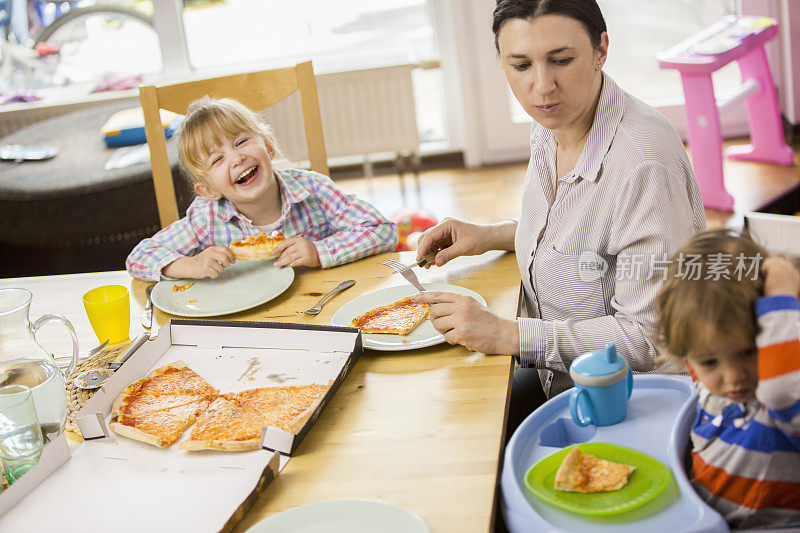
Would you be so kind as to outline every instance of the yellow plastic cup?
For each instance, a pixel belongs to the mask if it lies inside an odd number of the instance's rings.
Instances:
[[[100,343],[108,340],[109,344],[116,344],[121,343],[129,339],[130,320],[130,306],[128,289],[120,285],[109,285],[92,289],[83,295],[83,302],[90,324]]]

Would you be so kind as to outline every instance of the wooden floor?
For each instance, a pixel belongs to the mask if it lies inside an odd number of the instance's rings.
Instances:
[[[456,168],[423,171],[420,176],[420,190],[415,190],[413,174],[406,173],[404,178],[406,193],[402,190],[397,174],[376,176],[370,182],[365,178],[336,179],[336,183],[347,192],[354,193],[369,201],[388,217],[405,205],[425,208],[437,218],[454,217],[477,223],[488,223],[518,216],[527,162],[472,169]],[[724,165],[726,187],[735,200],[735,212],[706,211],[708,227],[740,226],[743,212],[757,209],[784,193],[800,185],[800,146],[795,146],[795,167],[783,167],[760,163],[725,160]],[[745,143],[746,139],[726,143],[726,145]]]

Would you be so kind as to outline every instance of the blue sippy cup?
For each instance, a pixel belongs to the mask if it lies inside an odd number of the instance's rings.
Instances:
[[[605,349],[585,353],[574,360],[570,367],[570,375],[576,386],[570,396],[570,412],[573,420],[580,426],[594,425],[599,426],[611,425],[621,421],[627,416],[627,403],[632,393],[633,375],[626,358],[618,355],[614,343],[610,342]]]

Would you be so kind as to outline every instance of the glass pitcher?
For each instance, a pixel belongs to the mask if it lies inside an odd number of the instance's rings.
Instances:
[[[13,384],[24,385],[30,388],[39,422],[45,434],[61,431],[66,420],[67,402],[65,376],[56,365],[53,355],[40,346],[35,337],[37,331],[45,324],[56,322],[63,324],[67,329],[72,339],[72,358],[66,372],[66,376],[70,375],[74,369],[78,358],[78,343],[75,331],[71,323],[61,315],[47,314],[31,323],[29,319],[29,309],[32,298],[32,292],[21,288],[0,289],[0,386]]]

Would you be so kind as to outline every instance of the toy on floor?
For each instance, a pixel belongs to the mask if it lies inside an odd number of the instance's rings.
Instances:
[[[416,249],[418,240],[422,232],[434,226],[438,223],[437,219],[429,212],[423,208],[403,207],[389,218],[397,224],[399,233],[399,241],[395,251],[406,251]]]

